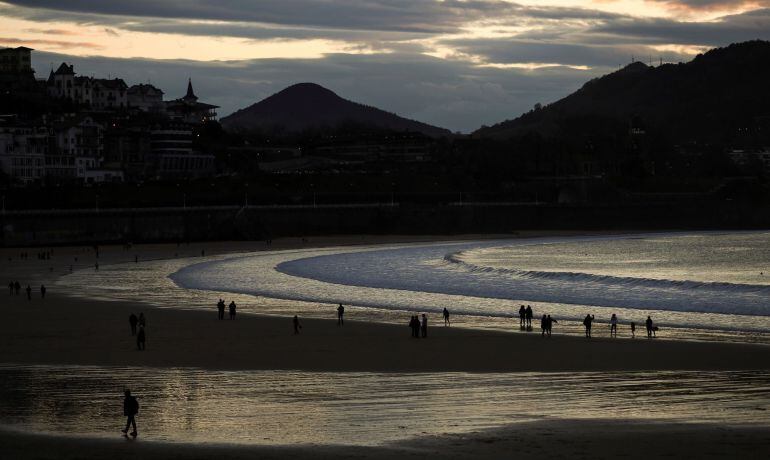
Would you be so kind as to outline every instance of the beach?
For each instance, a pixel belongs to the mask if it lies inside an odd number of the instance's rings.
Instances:
[[[294,335],[290,316],[238,314],[235,320],[218,320],[214,298],[210,310],[199,311],[154,307],[142,302],[90,300],[80,292],[77,296],[53,282],[76,256],[82,267],[88,267],[94,258],[93,248],[56,248],[50,260],[35,260],[37,249],[3,251],[2,277],[7,280],[18,279],[23,286],[20,296],[3,294],[4,332],[0,336],[0,363],[19,365],[131,366],[146,368],[189,368],[230,371],[255,371],[278,370],[335,373],[367,372],[390,373],[468,372],[473,373],[545,372],[734,371],[770,369],[770,346],[753,344],[647,339],[639,328],[635,339],[586,338],[556,334],[543,339],[537,326],[533,332],[521,332],[513,320],[510,329],[493,331],[444,326],[437,314],[432,316],[427,339],[410,339],[407,315],[401,325],[357,320],[355,310],[346,314],[345,325],[337,327],[335,305],[318,305],[318,314],[312,318],[301,318],[301,334]],[[251,456],[301,458],[312,456],[332,457],[389,458],[396,456],[486,457],[491,459],[514,451],[521,457],[615,458],[619,451],[630,458],[667,455],[712,458],[743,456],[769,451],[766,427],[720,426],[709,424],[622,420],[569,420],[532,421],[490,430],[411,438],[395,445],[371,446],[287,446],[185,445],[184,438],[170,444],[140,440],[134,443],[102,438],[49,436],[7,430],[0,432],[0,451],[4,458],[134,458],[168,458],[172,451],[175,458],[246,458]],[[141,252],[143,259],[205,256],[265,250],[262,243],[195,244],[190,246],[158,245],[131,248],[100,247],[99,263],[103,267],[115,262],[130,262],[135,252]],[[398,241],[393,239],[328,238],[307,243],[300,240],[276,241],[269,249]],[[129,314],[142,312],[147,319],[146,351],[138,351],[128,323]],[[42,300],[38,288],[42,282],[50,288]],[[28,283],[34,288],[31,301],[23,291]],[[29,260],[18,261],[18,253],[30,252]]]

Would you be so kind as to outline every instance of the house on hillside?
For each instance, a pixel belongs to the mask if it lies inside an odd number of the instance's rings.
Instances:
[[[164,109],[163,96],[164,92],[158,88],[150,84],[138,84],[130,87],[127,92],[128,98],[128,106],[146,112],[162,112]]]
[[[191,79],[188,79],[187,93],[184,97],[170,101],[165,102],[165,109],[168,116],[174,121],[192,124],[202,124],[216,119],[216,109],[220,107],[214,105],[198,102],[198,97],[194,94]]]
[[[41,181],[45,175],[45,156],[48,152],[49,138],[48,129],[44,126],[31,123],[20,122],[16,117],[1,117],[0,122],[0,169],[14,181],[22,183],[32,183]]]

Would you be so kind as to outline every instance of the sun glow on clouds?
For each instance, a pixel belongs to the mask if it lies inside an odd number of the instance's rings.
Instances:
[[[20,19],[0,18],[0,29],[8,31],[8,36],[0,37],[0,46],[18,46],[25,43],[30,46],[77,56],[97,56],[127,58],[179,59],[206,61],[276,58],[320,58],[329,53],[351,52],[351,44],[347,42],[320,39],[300,40],[285,38],[261,40],[222,36],[218,37],[144,32],[106,28],[101,25],[88,25],[52,22],[46,24],[46,30],[40,30],[38,23]],[[356,52],[373,52],[365,49]]]

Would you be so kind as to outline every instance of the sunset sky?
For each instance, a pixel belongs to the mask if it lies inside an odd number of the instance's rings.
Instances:
[[[26,1],[0,1],[0,46],[27,46],[35,49],[32,60],[39,78],[46,77],[51,68],[64,61],[74,64],[76,73],[101,77],[120,76],[129,84],[151,82],[173,99],[183,94],[190,76],[201,99],[221,106],[220,117],[248,105],[294,83],[310,81],[326,86],[344,97],[436,125],[464,132],[520,115],[536,103],[550,103],[580,87],[585,81],[629,63],[633,57],[643,61],[682,62],[709,48],[752,39],[770,39],[770,0],[600,0],[586,1],[552,0],[515,2],[492,0],[108,0],[34,0]]]

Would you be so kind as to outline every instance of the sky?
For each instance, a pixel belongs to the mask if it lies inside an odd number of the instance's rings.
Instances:
[[[73,63],[77,74],[101,77],[122,77],[129,85],[150,82],[163,90],[167,100],[183,96],[190,77],[200,100],[220,106],[220,117],[258,101],[296,82],[316,82],[349,99],[455,131],[466,132],[521,115],[538,103],[547,104],[568,95],[590,79],[618,69],[635,59],[645,62],[684,62],[711,48],[752,39],[770,39],[770,0],[376,0],[0,0],[0,46],[33,48],[33,66],[41,79],[62,62]]]

